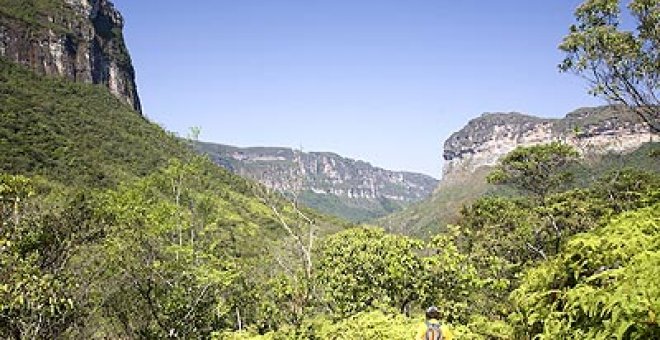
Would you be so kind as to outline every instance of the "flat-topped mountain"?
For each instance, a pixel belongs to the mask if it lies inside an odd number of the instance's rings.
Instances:
[[[658,135],[653,133],[637,114],[620,106],[604,106],[591,108],[582,108],[568,114],[562,119],[541,118],[520,113],[486,113],[472,120],[463,128],[449,137],[444,144],[444,157],[443,179],[451,180],[470,175],[480,167],[494,165],[503,156],[517,147],[560,141],[574,146],[583,153],[594,154],[604,154],[610,152],[623,153],[634,150],[646,142],[658,140]]]
[[[242,176],[254,179],[273,189],[283,192],[301,192],[301,202],[318,209],[355,220],[361,220],[381,216],[414,202],[427,198],[437,186],[438,181],[430,176],[416,173],[391,171],[376,167],[366,162],[347,158],[329,152],[301,152],[288,148],[263,147],[241,148],[226,145],[198,142],[197,149],[201,152],[208,155],[214,162]]]
[[[79,82],[105,85],[117,97],[137,111],[141,111],[135,80],[135,74],[122,32],[124,22],[121,15],[108,0],[0,0],[0,56],[23,65],[40,74],[61,76],[73,81]]]

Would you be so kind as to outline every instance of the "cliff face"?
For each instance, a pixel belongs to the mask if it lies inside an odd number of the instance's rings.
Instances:
[[[527,146],[555,141],[560,141],[574,146],[584,154],[604,154],[610,152],[624,153],[635,149],[648,141],[657,141],[659,137],[650,130],[635,113],[618,106],[606,106],[593,108],[583,108],[567,114],[564,119],[545,119],[518,113],[486,113],[468,123],[464,128],[450,136],[444,145],[444,155],[443,180],[451,181],[469,176],[481,167],[495,165],[500,158],[519,146]]]
[[[135,73],[122,35],[123,18],[109,0],[0,0],[0,56],[24,65],[41,74],[62,76],[74,81],[106,85],[113,94],[141,113],[141,108],[135,81]]]
[[[209,156],[216,163],[239,175],[256,180],[271,188],[285,193],[296,192],[303,193],[298,197],[302,203],[326,213],[332,214],[356,221],[362,221],[382,216],[400,209],[409,204],[427,198],[438,184],[437,180],[429,176],[414,173],[390,171],[375,167],[366,162],[345,158],[335,154],[314,152],[305,153],[286,148],[271,148],[267,147],[249,148],[239,148],[231,146],[209,143],[196,143],[198,151]]]
[[[438,182],[432,177],[421,174],[406,172],[396,172],[374,167],[366,162],[345,158],[333,153],[311,152],[299,152],[286,148],[269,148],[265,147],[249,148],[239,148],[231,146],[209,143],[198,143],[198,150],[210,156],[214,162],[240,175],[257,180],[269,187],[283,192],[304,191],[308,190],[318,194],[326,194],[351,198],[366,198],[371,199],[384,198],[405,202],[414,202],[426,198],[432,193]]]

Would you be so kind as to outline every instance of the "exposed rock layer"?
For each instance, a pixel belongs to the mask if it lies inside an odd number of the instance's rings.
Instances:
[[[500,158],[519,146],[526,146],[559,141],[575,146],[582,154],[602,154],[610,152],[623,153],[634,150],[646,142],[659,140],[658,135],[651,132],[648,126],[633,112],[617,106],[605,106],[593,108],[582,108],[568,114],[562,119],[545,119],[519,113],[486,113],[479,117],[470,121],[463,129],[451,135],[444,145],[444,155],[443,180],[453,180],[470,176],[479,167],[495,165]]]
[[[120,14],[108,0],[0,0],[0,56],[24,65],[41,74],[62,76],[74,81],[106,85],[113,94],[140,112],[141,108],[135,81],[135,73],[122,35],[123,19]]]
[[[269,187],[283,192],[304,191],[350,198],[376,199],[381,198],[404,202],[414,202],[428,197],[439,183],[436,179],[422,174],[390,171],[375,167],[366,162],[345,158],[333,153],[313,152],[299,152],[286,148],[272,148],[266,147],[244,148],[208,143],[197,143],[198,150],[210,156],[214,162],[240,175],[257,180]]]

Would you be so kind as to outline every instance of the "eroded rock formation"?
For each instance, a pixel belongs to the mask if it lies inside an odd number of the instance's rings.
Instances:
[[[41,74],[62,76],[74,81],[105,85],[116,96],[141,113],[141,108],[136,86],[134,69],[122,35],[123,19],[121,15],[108,0],[49,0],[45,1],[26,0],[22,1],[0,1],[0,56],[24,65]]]

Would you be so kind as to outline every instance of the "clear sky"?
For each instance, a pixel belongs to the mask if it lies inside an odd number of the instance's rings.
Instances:
[[[572,13],[581,1],[574,0],[231,0],[157,1],[113,0],[126,20],[124,32],[137,74],[138,87],[145,114],[169,130],[185,136],[190,126],[202,127],[201,140],[243,146],[269,146],[302,147],[304,151],[330,151],[389,169],[421,172],[440,178],[442,144],[449,135],[483,112],[518,111],[548,117],[559,117],[578,107],[600,105],[601,101],[588,95],[585,83],[577,76],[559,73],[557,67],[563,56],[557,47],[573,20]]]

